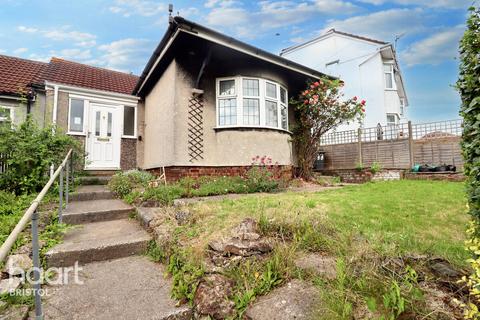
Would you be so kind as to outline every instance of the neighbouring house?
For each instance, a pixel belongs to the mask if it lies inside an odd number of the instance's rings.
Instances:
[[[292,146],[290,129],[294,122],[293,110],[289,109],[289,97],[295,96],[305,87],[308,80],[326,76],[315,70],[249,45],[177,16],[170,18],[169,28],[150,59],[133,92],[142,99],[139,105],[139,139],[138,166],[148,170],[165,170],[168,180],[186,176],[211,175],[235,175],[243,173],[252,163],[252,157],[267,155],[285,171],[290,174],[295,161],[295,154]]]
[[[138,80],[138,76],[90,66],[57,58],[53,58],[47,63],[33,61],[0,55],[0,121],[11,120],[13,124],[18,124],[25,120],[28,113],[41,126],[56,124],[58,128],[75,137],[84,145],[86,153],[85,170],[115,170],[136,168],[137,106],[139,98],[131,94]]]
[[[58,128],[82,141],[86,152],[85,170],[113,170],[139,168],[156,172],[165,172],[167,179],[173,180],[186,176],[215,175],[241,175],[250,167],[255,156],[267,156],[278,165],[282,174],[291,175],[296,159],[291,140],[291,129],[295,121],[293,111],[289,106],[289,99],[305,88],[308,81],[327,75],[277,55],[272,54],[177,16],[169,18],[169,27],[147,64],[140,77],[55,58],[46,63],[5,56],[0,56],[0,102],[3,118],[11,118],[14,124],[21,123],[29,113],[41,125],[56,124]]]
[[[331,29],[322,35],[310,41],[282,50],[281,56],[299,62],[317,70],[336,76],[345,81],[344,93],[346,97],[356,96],[367,101],[366,110],[366,115],[363,121],[363,127],[374,127],[378,124],[394,126],[401,122],[408,121],[406,109],[408,102],[403,79],[394,47],[391,43],[371,39]],[[358,123],[352,123],[338,127],[338,131],[358,128]]]

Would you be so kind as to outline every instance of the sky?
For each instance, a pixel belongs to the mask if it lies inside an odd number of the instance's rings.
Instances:
[[[281,0],[247,1],[233,0],[179,1],[133,0],[79,0],[75,1],[49,0],[0,0],[0,54],[43,61],[47,61],[53,56],[102,67],[140,74],[168,26],[168,3],[174,4],[174,13],[276,54],[282,49],[314,38],[331,28],[393,43],[396,36],[402,36],[397,42],[397,50],[409,100],[409,116],[413,122],[425,122],[460,118],[458,114],[460,99],[453,86],[458,74],[458,43],[465,29],[465,23],[472,0],[305,0],[297,1]]]

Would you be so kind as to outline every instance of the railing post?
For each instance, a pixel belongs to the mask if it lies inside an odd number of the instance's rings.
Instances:
[[[362,129],[360,128],[358,128],[358,149],[359,163],[360,167],[363,167],[363,163],[362,146]]]
[[[66,183],[65,201],[66,207],[67,209],[69,202],[69,169],[70,159],[68,159],[66,163],[66,170],[65,168],[66,176],[65,183]]]
[[[41,286],[40,282],[41,271],[40,267],[39,246],[38,221],[38,214],[36,209],[32,216],[32,226],[31,230],[32,234],[32,244],[34,275],[34,282],[33,286],[34,290],[35,308],[35,320],[42,320],[43,318],[42,306],[41,297]]]
[[[70,160],[71,174],[71,185],[74,186],[74,152],[72,151],[70,158],[71,162]]]
[[[59,223],[63,223],[63,216],[62,218],[63,212],[62,214],[63,208],[63,173],[64,167],[61,167],[59,181],[59,204],[58,215]]]
[[[410,168],[408,169],[412,169],[414,165],[414,149],[413,132],[412,125],[411,121],[408,121],[408,137],[409,155],[409,162]]]

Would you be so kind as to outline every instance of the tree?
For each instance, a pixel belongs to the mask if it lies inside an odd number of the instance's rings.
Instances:
[[[342,92],[343,82],[339,80],[332,80],[324,78],[314,82],[310,82],[306,90],[300,93],[298,99],[291,99],[290,104],[294,106],[297,123],[293,131],[293,141],[295,146],[298,159],[299,171],[299,176],[307,180],[311,178],[313,171],[313,164],[320,150],[320,140],[323,135],[329,131],[337,128],[340,124],[355,120],[361,120],[365,111],[365,99],[359,102],[357,96],[344,101]]]
[[[469,233],[470,239],[467,243],[467,247],[470,251],[473,258],[469,260],[473,270],[472,274],[467,278],[463,278],[470,290],[471,302],[465,305],[465,319],[480,319],[480,314],[477,307],[480,302],[480,189],[480,9],[471,6],[469,17],[467,21],[467,28],[460,43],[460,57],[459,76],[456,87],[460,94],[462,102],[460,113],[463,118],[462,151],[465,162],[464,167],[464,172],[467,177],[467,195],[469,212],[473,219]]]

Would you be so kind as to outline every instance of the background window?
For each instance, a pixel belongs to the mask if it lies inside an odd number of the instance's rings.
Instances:
[[[288,111],[286,106],[285,105],[281,105],[281,125],[283,129],[287,130],[288,128]]]
[[[278,127],[278,114],[277,103],[275,102],[270,101],[266,100],[265,104],[266,118],[266,126],[274,127]]]
[[[387,114],[387,125],[395,125],[396,123],[396,115],[392,114]]]
[[[244,98],[243,101],[243,124],[248,125],[259,125],[260,123],[260,113],[259,109],[260,109],[259,99]]]
[[[388,89],[393,89],[394,87],[394,80],[393,65],[389,64],[384,64],[385,83],[385,87]]]
[[[123,121],[124,125],[123,126],[123,135],[128,136],[134,136],[135,134],[135,108],[126,106],[124,108],[124,117]]]
[[[243,95],[248,96],[259,96],[259,80],[257,79],[243,79]]]
[[[219,83],[220,91],[219,89],[220,96],[233,95],[235,94],[235,80],[223,80]]]
[[[268,82],[266,82],[266,96],[276,99],[277,98],[277,94],[276,85]]]
[[[76,99],[71,99],[70,104],[69,131],[72,132],[83,132],[84,130],[84,100]]]
[[[237,121],[236,120],[236,99],[220,99],[219,102],[219,125],[223,126],[224,125],[236,125]]]

